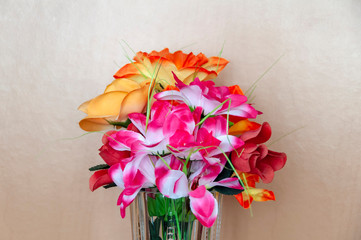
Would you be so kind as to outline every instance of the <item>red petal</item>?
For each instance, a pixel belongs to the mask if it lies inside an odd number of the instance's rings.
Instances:
[[[99,170],[97,171],[90,177],[89,182],[89,187],[91,191],[93,191],[100,187],[108,184],[113,183],[113,182],[109,175],[108,174],[108,170],[106,169],[104,170]]]
[[[263,143],[267,141],[268,141],[271,136],[271,128],[269,124],[270,123],[264,122],[261,127],[256,130],[252,131],[244,132],[246,133],[242,134],[240,138],[244,141],[248,143],[252,143],[257,144]]]

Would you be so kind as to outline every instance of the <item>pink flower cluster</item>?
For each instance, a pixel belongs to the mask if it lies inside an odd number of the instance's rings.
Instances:
[[[103,141],[104,145],[101,149],[101,156],[110,167],[101,179],[96,175],[97,183],[93,184],[93,188],[112,182],[123,190],[118,199],[122,218],[124,217],[126,207],[130,205],[142,188],[149,188],[156,187],[164,196],[174,199],[189,196],[191,210],[200,222],[207,227],[212,226],[218,214],[217,203],[215,199],[208,189],[218,186],[242,190],[243,189],[238,178],[228,177],[216,182],[217,177],[222,171],[227,161],[227,156],[236,149],[240,149],[244,144],[244,140],[228,134],[229,126],[225,114],[243,118],[256,118],[259,113],[250,105],[246,103],[247,99],[243,94],[231,94],[227,87],[215,87],[213,82],[209,81],[200,82],[197,78],[189,85],[185,85],[175,77],[179,91],[173,90],[160,92],[154,96],[155,100],[150,110],[150,118],[141,113],[129,113],[130,124],[126,130],[113,131],[109,132]]]

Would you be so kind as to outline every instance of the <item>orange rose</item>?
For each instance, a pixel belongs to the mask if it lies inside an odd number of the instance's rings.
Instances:
[[[157,90],[161,90],[168,85],[174,85],[173,72],[177,75],[179,79],[188,85],[196,76],[201,80],[207,80],[215,78],[220,71],[228,64],[228,60],[218,57],[207,58],[202,52],[196,56],[192,53],[186,54],[180,51],[171,54],[167,48],[159,52],[154,51],[150,53],[138,52],[134,58],[134,62],[124,65],[114,76],[115,80],[105,89],[104,93],[82,104],[78,109],[86,113],[88,115],[78,123],[84,131],[97,131],[112,128],[112,123],[126,121],[129,113],[136,112],[143,112],[146,108],[150,84],[153,79],[155,80],[154,85]]]
[[[196,76],[202,81],[216,78],[219,72],[224,69],[228,62],[226,59],[218,57],[213,57],[207,58],[203,53],[199,53],[197,56],[192,53],[186,54],[181,51],[170,53],[168,48],[166,48],[159,52],[153,51],[149,54],[144,52],[138,52],[134,58],[135,62],[127,64],[119,70],[114,76],[114,78],[127,78],[139,82],[152,78],[158,71],[157,82],[163,88],[169,85],[174,85],[174,79],[172,73],[173,71],[178,78],[186,84],[188,84],[193,81]]]
[[[82,104],[78,109],[86,113],[88,116],[81,120],[79,124],[82,129],[86,131],[97,131],[112,128],[111,122],[119,122],[127,120],[129,114],[133,112],[141,112],[145,109],[147,101],[149,85],[150,85],[148,80],[140,84],[131,80],[125,79],[116,79],[109,85],[108,85],[104,93]]]

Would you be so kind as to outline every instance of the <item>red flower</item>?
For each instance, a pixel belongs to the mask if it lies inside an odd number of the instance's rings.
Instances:
[[[283,168],[286,162],[287,158],[286,154],[268,150],[267,146],[262,143],[268,141],[271,136],[271,128],[269,124],[265,121],[258,129],[249,131],[244,133],[240,137],[245,143],[242,147],[232,152],[231,158],[234,165],[236,169],[242,172],[255,174],[259,175],[264,183],[269,183],[273,180],[274,172]]]
[[[109,142],[108,137],[117,131],[112,130],[114,131],[109,131],[103,136],[102,141],[104,145],[99,149],[100,153],[99,154],[107,165],[111,166],[120,163],[131,156],[129,151],[118,151],[113,149],[109,144]],[[94,172],[94,174],[90,177],[89,182],[89,187],[91,191],[93,191],[102,186],[113,183],[113,182],[111,178],[108,173],[108,169],[101,169],[103,170],[98,170]],[[128,125],[128,130],[133,130],[133,124]]]

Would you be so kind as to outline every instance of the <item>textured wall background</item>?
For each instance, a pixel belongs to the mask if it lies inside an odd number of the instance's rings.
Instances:
[[[84,115],[76,110],[79,104],[101,93],[119,67],[127,62],[119,42],[124,38],[136,50],[150,51],[168,47],[174,51],[190,44],[184,51],[203,52],[208,56],[217,55],[225,41],[223,56],[231,61],[218,80],[219,84],[238,84],[244,88],[249,87],[281,54],[286,53],[280,62],[261,80],[256,90],[256,108],[264,112],[262,119],[270,122],[275,139],[301,126],[306,127],[272,145],[273,150],[287,151],[289,159],[286,166],[267,187],[275,192],[277,201],[253,204],[254,218],[232,198],[226,198],[223,211],[223,240],[238,239],[302,240],[306,239],[351,240],[361,239],[360,221],[361,215],[360,109],[361,91],[361,1],[333,1],[329,0],[307,1],[217,1],[213,0],[191,1],[98,1],[94,0],[62,1],[0,0],[0,113],[1,117],[0,152],[0,238],[15,240],[52,239],[56,240],[131,239],[129,217],[121,220],[116,202],[120,190],[99,190],[93,193],[88,190],[88,167],[102,162],[96,151],[101,144],[99,134],[93,134],[74,140],[58,140],[83,134],[76,124]]]

